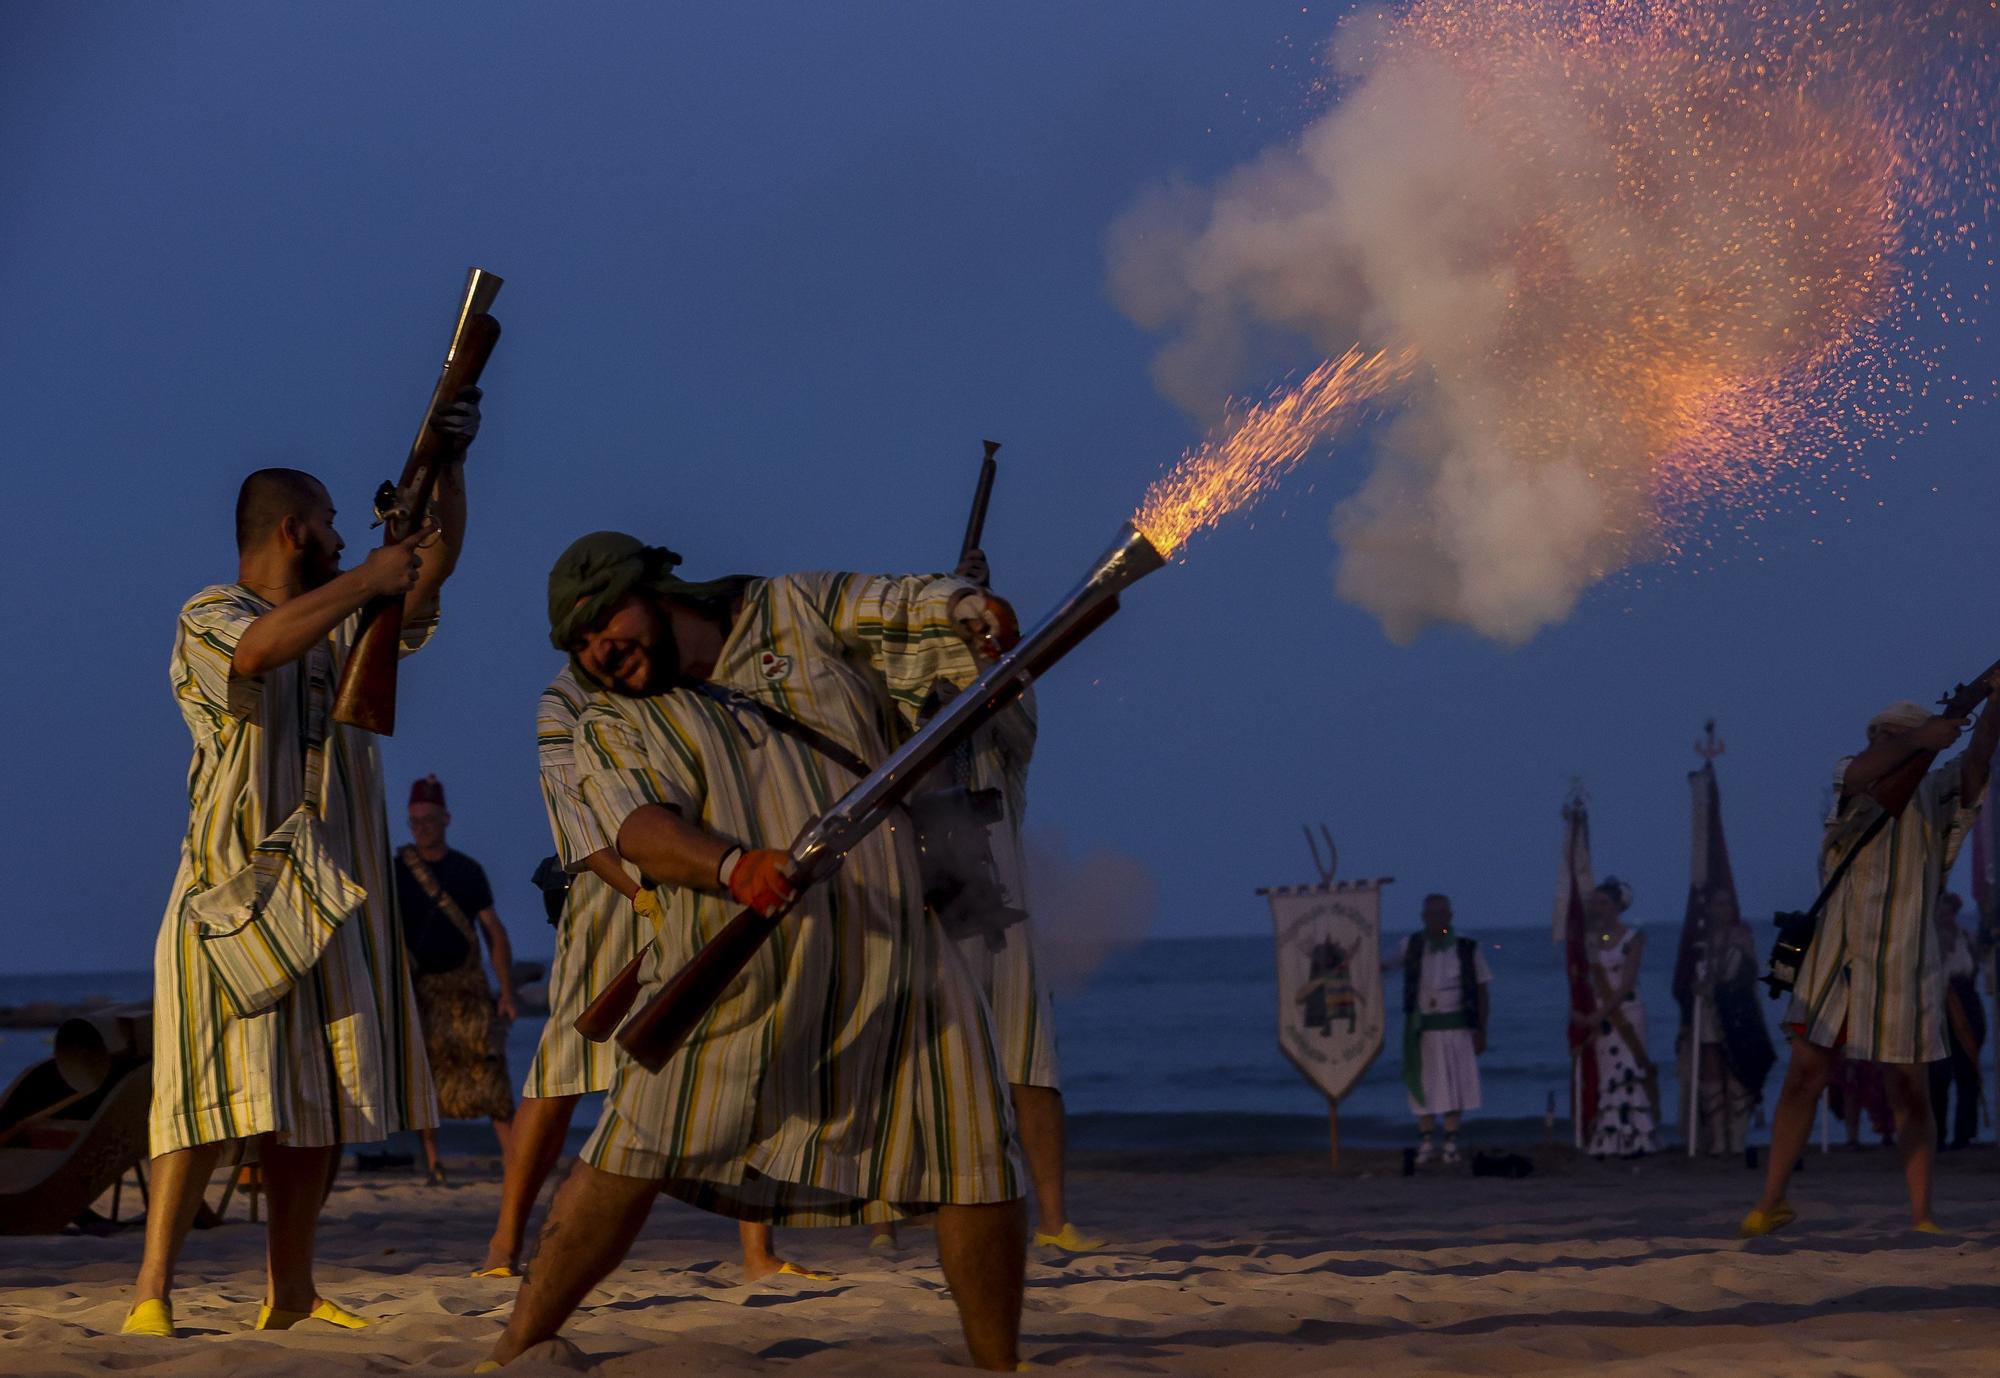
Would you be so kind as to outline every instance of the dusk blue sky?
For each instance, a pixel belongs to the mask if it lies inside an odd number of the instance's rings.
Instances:
[[[1103,234],[1142,191],[1177,173],[1207,182],[1298,128],[1314,109],[1310,60],[1341,8],[1236,0],[1205,4],[87,4],[14,0],[0,9],[0,448],[7,472],[11,765],[5,799],[6,971],[147,966],[184,822],[188,743],[165,676],[176,609],[197,587],[234,578],[230,504],[246,470],[283,462],[324,476],[357,556],[373,486],[398,471],[432,381],[466,266],[503,274],[500,342],[472,466],[472,532],[433,647],[405,665],[399,732],[384,748],[393,819],[413,775],[446,781],[458,846],[484,862],[523,953],[550,946],[527,876],[550,844],[535,781],[532,706],[558,664],[546,641],[543,582],[552,557],[582,531],[619,526],[684,552],[687,573],[949,565],[985,435],[1005,442],[987,539],[997,586],[1033,619],[1075,580],[1194,431],[1148,379],[1155,346],[1107,297]],[[1641,571],[1594,590],[1569,622],[1512,651],[1448,630],[1401,649],[1331,593],[1330,508],[1364,473],[1357,444],[1317,456],[1249,519],[1226,525],[1127,596],[1123,613],[1045,682],[1030,824],[1140,860],[1159,884],[1158,935],[1265,932],[1257,886],[1311,879],[1299,823],[1329,823],[1348,875],[1392,875],[1387,924],[1408,927],[1425,890],[1452,893],[1466,929],[1548,921],[1566,783],[1589,786],[1599,866],[1633,882],[1640,919],[1677,918],[1686,892],[1689,747],[1709,715],[1720,720],[1724,810],[1747,914],[1807,903],[1827,773],[1882,699],[1931,697],[2000,656],[2000,604],[1991,539],[2000,502],[1990,407],[1936,423],[1840,503],[1721,533],[1709,564]],[[1957,370],[1990,381],[2000,357],[1963,334]]]

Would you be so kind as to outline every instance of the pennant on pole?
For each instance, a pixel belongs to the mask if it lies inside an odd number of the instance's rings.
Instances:
[[[1704,766],[1688,775],[1691,790],[1690,885],[1677,951],[1672,990],[1680,1008],[1683,1027],[1690,1021],[1695,978],[1707,921],[1706,907],[1710,893],[1725,892],[1735,905],[1736,891],[1721,818],[1718,782],[1713,762],[1725,749],[1709,721],[1704,739],[1696,742],[1695,751],[1704,758]]]
[[[2000,865],[2000,807],[1989,806],[1981,810],[1973,829],[1972,884],[1974,903],[1981,918],[1981,928],[1988,934],[2000,929],[2000,912],[1996,912],[1996,905],[2000,905],[2000,876],[1996,876],[1996,867]]]
[[[1384,1015],[1379,938],[1381,890],[1389,878],[1336,883],[1329,878],[1320,885],[1262,889],[1270,904],[1275,928],[1279,1043],[1287,1059],[1331,1101],[1337,1102],[1354,1084],[1379,1052],[1383,1041]]]
[[[1574,784],[1561,814],[1565,827],[1561,869],[1559,875],[1557,916],[1561,929],[1572,1016],[1587,1014],[1593,1008],[1584,899],[1592,887],[1588,815],[1581,783]],[[1574,1130],[1580,1141],[1583,1128],[1595,1118],[1599,1093],[1598,1076],[1591,1024],[1572,1018],[1567,1035],[1572,1056]]]

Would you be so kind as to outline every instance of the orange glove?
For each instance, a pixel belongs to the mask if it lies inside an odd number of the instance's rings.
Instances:
[[[738,903],[767,916],[781,908],[793,898],[794,891],[784,872],[790,858],[786,851],[775,849],[745,850],[735,858],[726,880],[730,894]]]
[[[952,604],[951,615],[976,654],[986,659],[997,659],[1020,641],[1019,619],[1009,603],[989,592],[963,594]]]

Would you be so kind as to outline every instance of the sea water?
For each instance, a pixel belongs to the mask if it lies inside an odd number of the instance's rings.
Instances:
[[[1190,1151],[1310,1150],[1326,1144],[1327,1102],[1278,1052],[1273,942],[1262,935],[1153,940],[1113,955],[1078,989],[1056,995],[1055,1010],[1071,1143],[1079,1148]],[[1567,994],[1562,951],[1543,928],[1472,929],[1493,972],[1489,1045],[1481,1064],[1484,1105],[1468,1119],[1462,1137],[1472,1143],[1515,1144],[1570,1139]],[[1357,1146],[1407,1144],[1415,1139],[1400,1073],[1400,987],[1394,974],[1384,980],[1390,1011],[1383,1050],[1338,1108],[1342,1143]],[[1672,1052],[1679,1015],[1669,993],[1678,924],[1650,925],[1640,987],[1647,1014],[1647,1039],[1659,1067],[1665,1137],[1678,1137],[1680,1096]],[[37,1001],[144,1000],[151,994],[147,972],[0,976],[0,1007]],[[0,1085],[49,1052],[50,1030],[0,1030]],[[508,1040],[510,1074],[518,1087],[532,1057],[544,1020],[528,1016],[512,1026]],[[446,1138],[462,1150],[490,1151],[491,1135],[476,1126],[453,1126]],[[572,1135],[578,1140],[595,1118],[594,1105],[584,1102]],[[1776,1038],[1782,1002],[1768,1002],[1765,1009]],[[1407,933],[1384,936],[1384,952],[1398,951]],[[1766,1090],[1774,1101],[1782,1061]]]

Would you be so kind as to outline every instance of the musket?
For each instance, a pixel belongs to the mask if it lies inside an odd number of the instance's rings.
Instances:
[[[1890,818],[1900,816],[1940,753],[1937,749],[1917,751],[1892,770],[1877,779],[1870,793]],[[1993,665],[1968,683],[1957,684],[1949,693],[1940,697],[1939,716],[1951,718],[1968,717],[1988,695],[1992,678],[2000,672],[2000,660]]]
[[[983,440],[984,454],[959,558],[961,567],[968,557],[981,546],[989,501],[997,474],[996,452],[1002,444],[991,440]]]
[[[463,445],[435,425],[463,389],[476,384],[500,334],[500,325],[488,312],[504,280],[476,266],[469,270],[463,297],[441,372],[399,481],[383,483],[374,498],[374,511],[384,530],[384,545],[393,545],[420,529],[427,517],[440,469],[463,452]],[[404,596],[383,594],[364,603],[355,640],[341,672],[332,711],[333,720],[386,736],[393,735]]]
[[[1165,564],[1158,550],[1128,522],[1083,580],[1040,624],[994,661],[965,690],[945,704],[868,776],[802,830],[790,847],[784,867],[793,898],[769,915],[747,908],[734,917],[618,1031],[618,1041],[643,1067],[657,1072],[681,1046],[812,885],[831,877],[845,855],[879,825],[948,753],[1015,700],[1021,692],[1117,611],[1121,591]]]
[[[640,974],[645,954],[643,950],[617,972],[574,1020],[572,1028],[589,1041],[604,1042],[614,1036],[636,1000],[640,987]],[[987,510],[997,473],[995,454],[1000,447],[1000,442],[984,440],[984,455],[960,555],[961,568],[968,556],[980,547]]]

